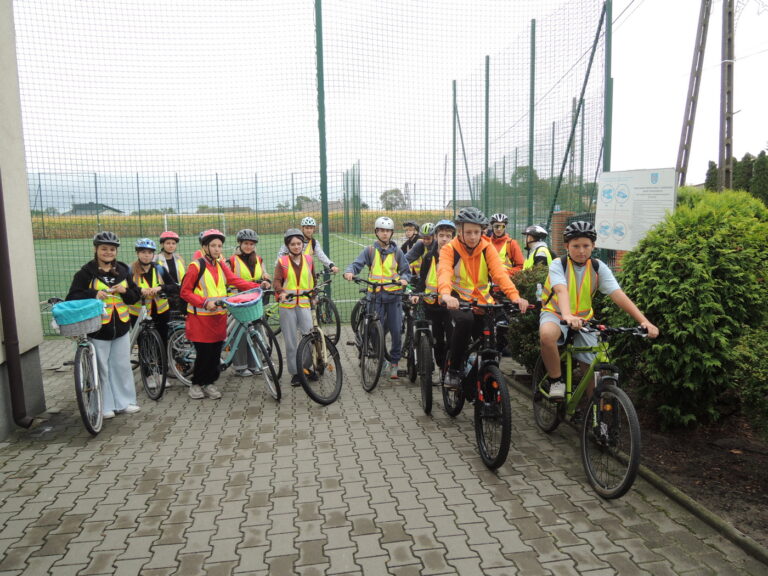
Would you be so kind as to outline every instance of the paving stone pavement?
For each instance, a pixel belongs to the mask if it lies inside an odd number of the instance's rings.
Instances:
[[[450,419],[438,401],[430,417],[420,409],[418,387],[405,381],[381,383],[373,393],[363,392],[349,348],[341,345],[346,382],[339,402],[325,408],[312,403],[300,388],[283,387],[283,400],[277,405],[258,380],[222,376],[222,400],[192,400],[175,380],[158,403],[147,399],[138,387],[142,412],[106,421],[100,436],[92,437],[82,427],[74,398],[71,367],[61,365],[74,354],[70,341],[49,339],[41,348],[48,411],[47,421],[0,444],[0,575],[131,574],[330,574],[463,575],[606,574],[766,574],[768,569],[640,478],[625,498],[604,502],[590,490],[580,463],[576,433],[564,426],[548,437],[534,426],[528,401],[512,389],[513,439],[508,462],[495,473],[488,471],[478,456],[470,411]]]

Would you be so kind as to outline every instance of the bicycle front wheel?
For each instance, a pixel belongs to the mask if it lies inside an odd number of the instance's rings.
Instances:
[[[360,330],[364,314],[365,300],[360,300],[355,303],[351,312],[350,319],[350,324],[353,331],[357,338],[361,339],[362,337],[361,330]]]
[[[341,326],[341,321],[339,313],[334,303],[327,294],[322,293],[318,300],[316,312],[318,321],[326,335],[334,345],[338,344],[340,338]]]
[[[411,337],[407,338],[404,345],[403,350],[406,356],[406,360],[407,376],[411,383],[415,383],[418,376],[415,338],[412,326],[411,326],[410,331]]]
[[[103,402],[101,389],[98,377],[98,370],[95,347],[88,342],[77,347],[74,363],[75,392],[80,414],[85,427],[91,435],[97,435],[103,427]]]
[[[561,420],[560,407],[565,403],[552,401],[544,395],[542,388],[545,387],[548,389],[548,384],[546,381],[546,371],[543,363],[543,359],[539,355],[532,374],[532,389],[533,409],[534,419],[538,427],[544,432],[549,433],[555,430],[558,426]]]
[[[271,359],[277,375],[278,380],[282,377],[283,369],[283,358],[281,348],[275,334],[267,323],[262,320],[258,320],[255,324],[256,329],[260,332],[262,339],[266,346],[267,351]]]
[[[279,402],[281,398],[281,389],[278,377],[271,359],[266,347],[262,341],[260,335],[255,331],[249,331],[246,335],[251,349],[261,367],[261,375],[265,383],[267,390],[274,399]]]
[[[193,344],[186,338],[185,329],[182,327],[173,331],[168,337],[167,350],[168,367],[178,380],[187,386],[192,384],[191,380],[196,358],[196,351]]]
[[[454,417],[458,415],[463,408],[465,401],[464,393],[461,386],[458,388],[450,388],[444,384],[446,379],[448,370],[447,365],[448,361],[446,358],[446,367],[441,373],[441,387],[444,407],[445,411],[449,416]]]
[[[383,364],[384,354],[384,338],[382,326],[379,321],[374,319],[364,318],[362,326],[362,344],[361,348],[360,361],[362,377],[362,384],[365,391],[370,392],[375,388],[379,380]]]
[[[313,331],[302,338],[297,349],[297,358],[298,376],[301,384],[308,396],[314,401],[322,405],[327,405],[336,401],[340,395],[343,379],[343,371],[338,351],[329,337],[325,336],[325,348],[321,339],[321,334]]]
[[[148,397],[153,400],[158,400],[164,392],[166,380],[166,358],[161,337],[154,328],[144,328],[138,336],[138,348],[139,368],[143,387]]]
[[[420,384],[421,396],[421,402],[424,413],[427,414],[431,413],[433,397],[432,396],[432,372],[433,368],[432,357],[432,349],[430,345],[429,337],[424,334],[416,337],[418,342],[416,352],[418,372]]]
[[[639,422],[634,406],[625,392],[613,384],[604,386],[595,393],[590,401],[583,421],[581,443],[582,462],[590,484],[601,497],[608,499],[618,498],[624,495],[634,483],[639,467],[641,443]]]
[[[511,407],[507,385],[498,367],[490,364],[482,369],[480,383],[482,398],[478,397],[475,401],[475,428],[478,447],[482,460],[489,469],[494,470],[501,466],[505,461],[509,451],[511,439]]]

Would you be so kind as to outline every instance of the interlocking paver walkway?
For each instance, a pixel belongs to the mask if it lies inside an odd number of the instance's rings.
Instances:
[[[267,395],[260,380],[222,377],[223,399],[194,401],[175,380],[158,403],[147,399],[139,389],[141,412],[107,421],[101,434],[93,439],[82,427],[74,398],[71,367],[62,366],[73,355],[69,341],[50,340],[42,348],[48,420],[0,445],[0,576],[15,574],[498,574],[765,574],[768,569],[640,478],[627,496],[617,501],[601,501],[588,486],[580,462],[576,434],[566,426],[547,437],[534,426],[528,400],[512,390],[514,438],[507,463],[494,474],[485,468],[477,453],[470,410],[453,419],[444,414],[438,397],[431,417],[421,411],[418,387],[405,381],[383,381],[373,393],[363,392],[349,348],[340,345],[346,378],[340,401],[326,408],[312,403],[300,388],[284,387],[280,404]]]

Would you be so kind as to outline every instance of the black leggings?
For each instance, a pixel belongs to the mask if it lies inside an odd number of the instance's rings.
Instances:
[[[198,342],[193,342],[196,352],[196,358],[193,370],[192,379],[192,384],[204,386],[213,383],[219,378],[220,370],[221,354],[223,342],[206,343]]]
[[[476,338],[480,335],[482,328],[482,317],[477,316],[470,310],[449,310],[450,317],[453,319],[453,332],[451,337],[450,352],[450,369],[461,370],[464,365],[469,344],[473,336]]]
[[[431,323],[431,329],[434,341],[434,355],[436,366],[442,369],[445,359],[447,345],[451,342],[452,328],[452,321],[449,312],[445,307],[438,305],[431,305],[427,304],[424,307],[426,317]]]

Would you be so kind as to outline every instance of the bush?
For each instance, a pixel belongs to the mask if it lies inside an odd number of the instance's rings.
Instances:
[[[525,314],[518,316],[515,322],[511,323],[509,333],[508,344],[512,357],[529,371],[532,371],[539,354],[539,310],[532,310]],[[518,272],[512,278],[522,297],[532,303],[536,303],[536,283],[544,284],[547,276],[547,269],[543,266],[538,266],[531,269]]]
[[[644,377],[639,389],[643,397],[653,401],[665,426],[687,425],[718,419],[717,400],[733,383],[733,374],[740,369],[739,336],[748,328],[760,331],[765,329],[768,298],[765,279],[765,248],[768,243],[768,209],[761,202],[742,192],[690,194],[675,212],[646,236],[636,249],[625,257],[620,282],[628,295],[661,331],[661,336],[641,354],[647,344],[636,339],[627,343],[624,351]],[[611,306],[606,320],[612,323],[628,322]]]
[[[768,440],[768,341],[765,337],[765,329],[749,329],[744,332],[734,350],[739,368],[733,374],[733,384],[740,399],[742,411],[749,419],[755,430]]]

